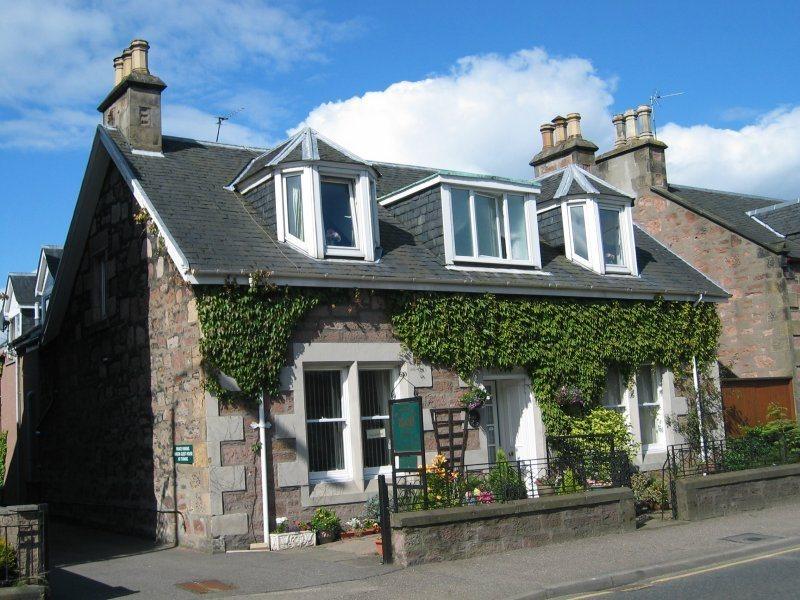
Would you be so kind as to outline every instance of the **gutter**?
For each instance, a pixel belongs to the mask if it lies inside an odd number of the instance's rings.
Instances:
[[[389,281],[381,281],[373,275],[331,277],[326,274],[320,277],[309,277],[301,273],[289,273],[272,277],[271,282],[277,285],[292,285],[306,287],[355,287],[351,284],[358,284],[376,289],[399,289],[411,291],[432,291],[493,293],[527,295],[562,295],[580,297],[594,297],[624,299],[652,299],[657,296],[685,301],[697,299],[698,295],[711,301],[725,301],[728,297],[721,295],[710,295],[708,290],[680,291],[666,289],[651,291],[636,291],[632,288],[622,289],[597,286],[577,286],[549,283],[547,287],[533,288],[526,282],[515,283],[509,280],[495,284],[478,284],[474,280],[466,279],[445,284],[439,278],[414,277],[393,278]],[[189,282],[196,285],[207,284],[223,284],[232,279],[237,283],[245,284],[249,282],[249,273],[218,270],[191,270],[189,274]],[[471,289],[464,288],[469,285]]]

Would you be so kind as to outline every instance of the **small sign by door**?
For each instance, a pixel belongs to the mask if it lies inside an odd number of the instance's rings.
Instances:
[[[182,445],[175,445],[174,448],[173,454],[175,462],[181,464],[193,464],[194,460],[193,445],[189,444]]]

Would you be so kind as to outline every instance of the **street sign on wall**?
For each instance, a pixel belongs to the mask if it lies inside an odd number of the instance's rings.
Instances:
[[[194,460],[193,445],[190,444],[174,445],[173,455],[175,462],[181,464],[193,464]]]

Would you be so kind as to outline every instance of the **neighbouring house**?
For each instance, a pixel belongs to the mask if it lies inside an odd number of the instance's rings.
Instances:
[[[46,315],[40,348],[43,394],[50,399],[38,422],[40,494],[53,513],[207,550],[241,548],[262,540],[262,525],[282,516],[307,519],[317,506],[334,506],[343,518],[357,513],[376,489],[376,476],[388,469],[387,404],[390,397],[422,396],[428,430],[431,408],[454,406],[470,387],[481,383],[490,394],[466,452],[469,463],[490,463],[501,448],[514,460],[537,460],[545,453],[545,421],[557,413],[563,427],[585,401],[624,415],[635,436],[637,464],[661,467],[667,444],[680,440],[664,424],[665,414],[685,415],[688,405],[676,388],[674,372],[655,357],[702,350],[704,360],[714,359],[716,304],[728,294],[633,223],[634,196],[572,162],[556,165],[541,177],[524,180],[365,160],[308,128],[270,149],[256,149],[161,135],[161,94],[166,85],[148,71],[148,43],[137,39],[115,62],[115,86],[99,107],[104,120],[97,130]],[[576,402],[565,409],[554,402],[556,386]],[[237,400],[236,389],[263,396],[263,404]],[[570,140],[581,138],[572,116]],[[268,427],[265,446],[259,445],[259,430]]]
[[[7,333],[2,352],[4,363],[0,381],[0,429],[7,434],[7,449],[4,469],[3,500],[6,504],[23,502],[35,480],[32,457],[35,413],[38,407],[39,385],[38,340],[52,290],[62,250],[59,246],[43,246],[40,252],[37,270],[33,273],[9,274],[3,305],[3,321]]]
[[[582,148],[589,142],[582,140],[573,148],[552,145],[544,152],[549,156],[574,155],[578,162],[611,184],[636,198],[632,215],[637,225],[731,294],[731,301],[717,306],[723,324],[719,352],[721,380],[728,430],[734,432],[743,424],[764,423],[770,403],[781,405],[793,419],[800,396],[798,377],[800,331],[798,263],[800,252],[797,233],[800,229],[800,207],[779,199],[689,186],[668,180],[665,157],[666,145],[652,134],[650,106],[641,106],[614,117],[616,140],[613,149],[596,156]]]

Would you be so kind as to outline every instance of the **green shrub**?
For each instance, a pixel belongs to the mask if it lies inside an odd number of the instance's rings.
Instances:
[[[0,541],[0,570],[3,574],[8,573],[10,578],[11,574],[16,573],[17,561],[16,552],[14,548],[2,541]]]
[[[486,478],[486,484],[492,493],[495,500],[502,502],[506,501],[526,498],[527,494],[526,484],[522,475],[517,469],[511,466],[504,451],[501,449],[497,451],[495,464],[490,470]]]
[[[311,521],[312,530],[330,532],[335,534],[342,531],[341,521],[334,511],[323,507],[316,510]]]
[[[666,487],[662,481],[648,473],[637,473],[631,476],[631,486],[636,502],[656,508],[664,506],[668,503],[668,497]]]

